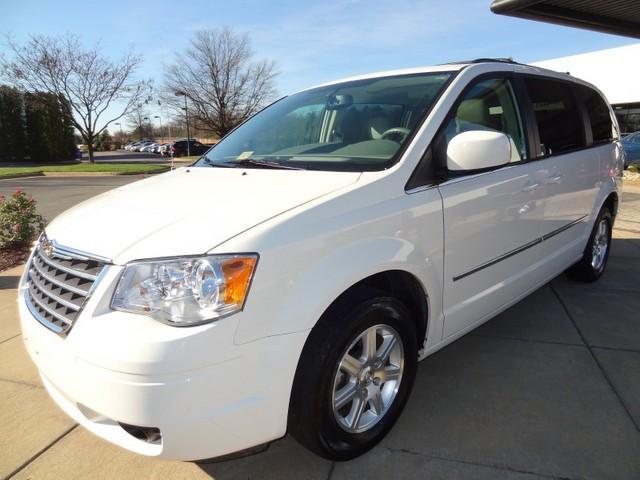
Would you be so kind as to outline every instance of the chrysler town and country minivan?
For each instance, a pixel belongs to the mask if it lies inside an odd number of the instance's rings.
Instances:
[[[24,342],[52,398],[76,421],[104,439],[141,454],[187,460],[221,456],[262,445],[290,433],[303,445],[326,458],[344,460],[362,454],[379,442],[400,416],[415,381],[417,362],[487,321],[564,271],[577,281],[597,281],[607,264],[620,190],[623,161],[616,120],[605,98],[595,87],[570,76],[507,61],[485,60],[367,75],[322,85],[282,98],[235,129],[192,165],[121,187],[77,205],[51,221],[33,251],[21,283],[19,303]]]

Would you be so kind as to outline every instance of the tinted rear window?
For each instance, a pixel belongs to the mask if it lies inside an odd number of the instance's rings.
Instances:
[[[525,81],[533,107],[542,145],[543,153],[551,155],[571,151],[586,146],[583,124],[570,84],[564,82],[528,77]]]
[[[594,144],[607,143],[613,139],[613,126],[608,106],[602,96],[593,89],[586,87],[580,87],[588,114],[590,121]]]

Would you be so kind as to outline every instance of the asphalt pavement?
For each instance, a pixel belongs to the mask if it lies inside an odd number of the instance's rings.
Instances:
[[[60,213],[89,198],[122,185],[145,178],[143,175],[118,175],[116,176],[103,176],[53,177],[28,177],[0,180],[0,193],[8,197],[19,188],[32,196],[37,202],[38,211],[49,222]]]

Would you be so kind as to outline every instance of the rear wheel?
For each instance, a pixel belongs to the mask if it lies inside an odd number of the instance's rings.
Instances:
[[[574,280],[585,282],[592,282],[597,280],[603,274],[609,257],[612,233],[612,227],[613,223],[611,213],[607,207],[603,207],[597,218],[582,257],[580,261],[567,270],[567,275]]]
[[[404,305],[396,299],[363,289],[350,301],[327,312],[313,329],[303,351],[294,380],[289,417],[289,431],[301,444],[325,458],[336,460],[346,460],[362,454],[378,443],[392,427],[403,409],[414,382],[417,365],[417,346],[414,323],[410,313]]]

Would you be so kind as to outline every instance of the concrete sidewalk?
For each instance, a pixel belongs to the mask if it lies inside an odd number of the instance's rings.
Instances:
[[[588,285],[572,283],[562,275],[490,322],[421,363],[411,400],[397,425],[379,447],[355,461],[334,464],[310,454],[288,437],[273,443],[266,452],[241,459],[207,465],[157,460],[132,454],[93,436],[68,418],[50,401],[22,344],[16,310],[16,290],[21,268],[0,273],[0,478],[39,479],[107,478],[111,479],[172,478],[273,478],[348,479],[401,478],[458,479],[532,479],[537,478],[640,479],[640,240],[640,187],[626,188],[607,273],[598,283]]]

